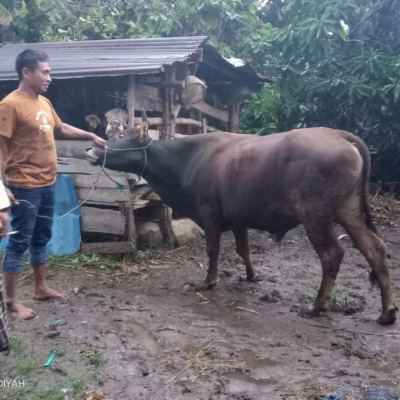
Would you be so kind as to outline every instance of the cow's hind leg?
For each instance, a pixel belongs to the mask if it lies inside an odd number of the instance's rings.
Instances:
[[[396,314],[397,308],[386,261],[386,247],[382,239],[369,227],[365,221],[365,217],[362,212],[354,209],[343,210],[339,211],[338,217],[338,221],[348,233],[355,245],[365,257],[372,269],[372,277],[376,278],[379,284],[381,292],[382,308],[382,312],[377,322],[383,325],[394,323],[396,319]]]
[[[301,310],[300,314],[303,316],[318,316],[321,311],[325,311],[328,307],[331,295],[344,253],[344,251],[340,246],[334,232],[332,222],[320,221],[313,221],[309,219],[303,222],[308,238],[316,251],[320,259],[322,268],[322,280],[314,305],[310,308]]]
[[[248,239],[248,233],[247,229],[234,229],[233,231],[235,239],[236,245],[236,250],[238,254],[243,260],[245,264],[246,268],[246,274],[249,281],[255,282],[260,280],[258,273],[252,265],[250,258],[250,253]]]

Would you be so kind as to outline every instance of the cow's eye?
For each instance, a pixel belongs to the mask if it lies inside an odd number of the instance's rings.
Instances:
[[[125,134],[121,133],[120,135],[119,133],[119,138],[121,138],[121,139],[125,137]]]

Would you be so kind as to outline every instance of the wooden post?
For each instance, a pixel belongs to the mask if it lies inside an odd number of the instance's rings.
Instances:
[[[240,103],[235,103],[237,104],[231,105],[229,107],[229,122],[228,120],[229,128],[228,126],[229,132],[233,132],[235,133],[239,132],[239,117]]]
[[[166,87],[161,89],[162,95],[162,112],[163,128],[160,135],[160,140],[171,140],[175,134],[175,120],[173,115],[172,106],[172,92],[173,88]],[[171,82],[172,78],[172,71],[170,66],[165,66],[165,71],[163,75],[163,82],[167,86]]]
[[[129,129],[134,127],[134,123],[135,105],[134,97],[135,89],[134,91],[135,85],[135,77],[134,75],[130,75],[129,79],[128,88],[127,104],[128,112],[128,125]]]
[[[124,203],[124,210],[125,212],[127,225],[126,226],[126,232],[125,237],[126,241],[130,243],[132,246],[132,251],[136,256],[137,250],[137,236],[136,227],[133,209],[131,202],[132,201],[129,201]]]

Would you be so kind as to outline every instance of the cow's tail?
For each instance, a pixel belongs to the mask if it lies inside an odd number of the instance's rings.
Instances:
[[[358,150],[362,158],[363,162],[362,176],[360,188],[360,204],[361,210],[364,216],[366,224],[370,229],[376,233],[376,229],[374,225],[368,200],[369,194],[369,181],[370,177],[371,161],[369,151],[365,143],[362,139],[351,133],[344,131],[342,131],[343,138],[355,146]]]
[[[348,132],[342,131],[343,138],[355,146],[358,150],[363,160],[363,164],[361,184],[360,189],[360,207],[365,219],[365,221],[369,229],[371,229],[375,234],[377,231],[372,218],[370,207],[368,200],[369,194],[369,184],[371,165],[371,161],[369,152],[368,148],[365,143],[362,139],[353,134]],[[370,281],[373,285],[377,283],[377,277],[373,270],[369,275]]]

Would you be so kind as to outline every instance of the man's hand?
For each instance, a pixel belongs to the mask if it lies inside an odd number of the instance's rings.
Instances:
[[[0,210],[0,236],[1,238],[5,238],[8,232],[8,229],[9,215],[8,211],[4,211]]]
[[[105,148],[106,144],[106,141],[102,138],[94,134],[92,139],[94,144],[99,147]]]

